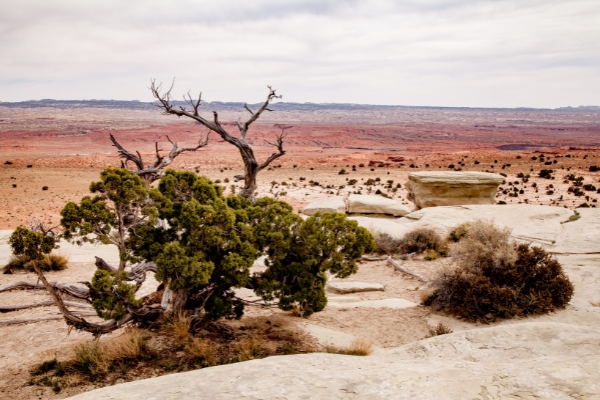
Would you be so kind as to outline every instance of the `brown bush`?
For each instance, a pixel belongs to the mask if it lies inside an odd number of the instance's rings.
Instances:
[[[383,232],[377,232],[373,234],[376,246],[376,252],[382,254],[393,254],[398,253],[401,242],[401,240],[392,236],[387,233]]]
[[[422,252],[429,249],[434,250],[443,255],[447,250],[444,242],[438,233],[436,233],[433,229],[427,228],[419,228],[407,233],[400,242],[398,249],[399,252],[404,253]]]
[[[473,224],[466,237],[452,248],[451,253],[459,265],[454,271],[443,271],[432,283],[434,291],[424,299],[424,304],[470,321],[492,321],[498,319],[546,313],[565,307],[572,297],[573,287],[557,260],[541,248],[510,242],[509,231],[495,228],[490,224],[479,222]]]

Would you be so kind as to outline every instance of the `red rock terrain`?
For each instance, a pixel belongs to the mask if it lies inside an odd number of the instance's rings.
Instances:
[[[287,192],[281,196],[299,209],[310,200],[320,196],[368,190],[360,180],[377,177],[404,185],[408,173],[415,170],[449,168],[506,173],[512,183],[519,172],[532,175],[520,198],[509,198],[501,192],[498,199],[510,202],[527,201],[531,204],[560,204],[572,208],[587,200],[592,206],[597,193],[586,191],[587,198],[566,192],[572,183],[563,183],[563,177],[572,172],[586,176],[584,183],[599,186],[597,173],[587,172],[590,165],[600,165],[597,147],[600,141],[600,110],[582,109],[552,110],[515,109],[487,109],[296,104],[278,103],[253,126],[248,137],[260,160],[266,158],[273,149],[265,143],[285,128],[285,148],[288,153],[274,164],[283,167],[260,173],[259,180],[261,194]],[[197,123],[161,114],[159,109],[141,102],[77,102],[43,101],[18,103],[0,103],[0,229],[12,229],[32,215],[58,222],[60,210],[66,201],[77,200],[86,195],[89,184],[106,165],[121,165],[108,137],[111,132],[128,150],[139,150],[149,162],[153,158],[155,138],[165,135],[184,146],[193,145],[206,130]],[[237,150],[213,135],[210,146],[195,153],[186,153],[176,160],[172,167],[197,170],[213,179],[231,179],[241,172],[242,163]],[[234,121],[249,117],[242,104],[211,103],[204,106],[203,116],[209,117],[213,109],[219,112],[220,119],[232,133],[237,131]],[[535,192],[531,186],[541,168],[560,170],[552,182],[542,179]],[[388,188],[391,195],[406,203],[404,188],[392,193]],[[360,181],[353,187],[339,188],[349,177]],[[293,181],[296,186],[278,186],[271,183],[284,180]],[[171,145],[162,137],[159,148],[169,151]],[[531,158],[542,153],[550,156],[542,162]],[[338,175],[341,166],[351,175]],[[352,173],[351,165],[365,165]],[[311,179],[320,185],[308,184]]]

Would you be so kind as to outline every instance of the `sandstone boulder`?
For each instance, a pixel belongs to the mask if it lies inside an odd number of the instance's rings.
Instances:
[[[352,282],[341,280],[334,280],[327,283],[326,287],[331,290],[340,293],[352,293],[359,292],[380,291],[384,291],[384,286],[379,283]]]
[[[501,175],[481,172],[434,171],[410,172],[408,184],[409,198],[420,208],[442,206],[483,204],[494,204],[498,186],[503,183],[504,179]]]
[[[281,356],[201,369],[106,387],[77,395],[72,400],[87,400],[96,399],[113,400],[186,399],[190,400],[211,399],[375,399],[550,399],[597,398],[600,391],[600,334],[596,328],[555,323],[529,322],[453,333],[426,339],[367,357],[361,357],[319,353]]]
[[[306,215],[313,216],[316,212],[329,213],[346,213],[346,206],[344,197],[340,196],[334,196],[332,197],[322,198],[314,201],[307,205],[301,212]]]
[[[394,200],[375,195],[353,195],[355,194],[349,196],[348,201],[348,213],[365,214],[386,214],[396,216],[403,216],[409,214],[410,210],[406,207],[398,203]]]

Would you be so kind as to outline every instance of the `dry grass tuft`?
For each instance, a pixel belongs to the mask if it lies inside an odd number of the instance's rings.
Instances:
[[[97,340],[91,341],[75,346],[74,350],[75,354],[75,358],[73,364],[73,368],[85,375],[92,378],[104,375],[112,369],[115,363],[119,361],[137,359],[145,356],[147,352],[147,344],[148,336],[146,332],[137,328],[131,328],[120,336],[110,340],[105,343],[101,343]]]
[[[368,340],[360,338],[356,338],[347,348],[339,348],[334,346],[330,346],[326,347],[327,353],[340,354],[346,355],[361,356],[367,356],[371,354],[373,350],[373,343]]]
[[[429,338],[445,334],[448,334],[453,332],[449,327],[445,325],[440,322],[437,326],[433,327],[430,328],[427,335],[426,334],[425,338]]]
[[[177,340],[183,341],[188,338],[191,326],[192,317],[187,316],[185,312],[181,312],[173,316],[171,320],[172,327],[171,328],[173,335]]]
[[[258,337],[250,337],[242,340],[236,347],[237,361],[245,361],[253,359],[258,357],[262,354],[265,343],[264,340]]]
[[[53,252],[44,256],[38,263],[38,265],[42,271],[58,271],[66,269],[68,266],[69,257],[68,256],[58,252]],[[33,267],[31,263],[31,259],[23,255],[12,255],[8,262],[3,269],[3,272],[10,273],[14,270],[33,270]]]
[[[193,338],[186,346],[186,352],[196,365],[203,367],[210,367],[218,364],[218,357],[219,345],[212,341],[201,338]]]

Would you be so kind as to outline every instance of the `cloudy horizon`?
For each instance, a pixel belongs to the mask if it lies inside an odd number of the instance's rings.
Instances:
[[[0,49],[4,58],[0,66],[0,101],[102,99],[152,101],[148,87],[152,77],[167,84],[176,76],[175,98],[179,100],[184,93],[202,91],[204,100],[257,103],[266,96],[266,85],[274,86],[286,102],[379,104],[386,105],[466,107],[519,107],[552,108],[585,105],[600,105],[600,3],[589,0],[556,1],[440,0],[411,1],[347,0],[256,0],[250,3],[236,0],[207,1],[185,0],[176,3],[165,1],[92,2],[24,0],[0,5]]]

